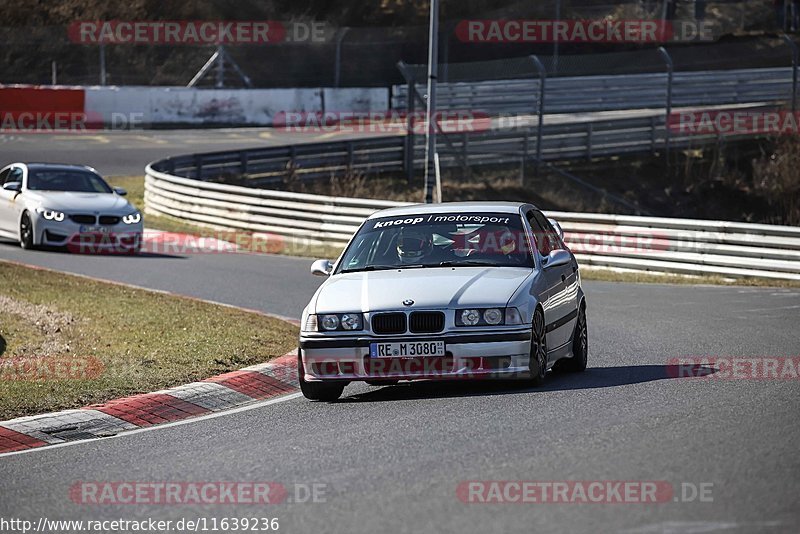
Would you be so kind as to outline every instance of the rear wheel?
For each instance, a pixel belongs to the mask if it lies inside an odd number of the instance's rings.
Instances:
[[[34,244],[33,238],[34,236],[34,231],[32,222],[28,213],[24,212],[22,215],[20,223],[20,244],[23,249],[34,249]]]
[[[298,354],[298,379],[301,391],[305,398],[310,400],[331,402],[337,400],[342,394],[346,384],[338,382],[306,382],[304,379],[304,370],[302,362],[302,358]]]
[[[572,372],[582,372],[586,370],[588,359],[588,334],[585,310],[584,306],[580,306],[578,313],[578,318],[573,335],[572,344],[572,358],[561,359],[558,364],[559,371]]]
[[[530,368],[530,383],[534,386],[540,386],[543,382],[546,374],[548,361],[544,315],[540,308],[536,308],[533,319],[529,366]]]

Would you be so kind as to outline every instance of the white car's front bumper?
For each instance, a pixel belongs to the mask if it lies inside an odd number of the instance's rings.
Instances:
[[[137,250],[142,241],[143,226],[142,222],[135,224],[126,224],[122,222],[111,225],[85,225],[74,222],[68,216],[62,221],[48,220],[40,216],[33,221],[34,235],[34,244],[41,246],[67,247],[70,251],[81,253],[112,252],[125,253]],[[87,231],[87,227],[101,228],[103,231]]]
[[[387,336],[308,336],[300,338],[300,352],[305,373],[304,378],[307,382],[320,381],[407,380],[428,379],[478,379],[528,377],[531,329],[522,329],[464,334],[451,332],[433,336],[411,336],[407,335]],[[440,357],[370,357],[370,343],[425,341],[445,341],[446,356]]]

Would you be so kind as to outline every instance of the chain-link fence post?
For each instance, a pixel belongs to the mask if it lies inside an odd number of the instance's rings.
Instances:
[[[338,29],[336,33],[335,53],[334,70],[334,87],[339,87],[341,78],[341,64],[342,46],[345,35],[349,31],[350,27],[343,27]]]
[[[414,129],[415,107],[416,103],[415,94],[415,79],[412,71],[411,71],[402,60],[397,63],[397,67],[407,82],[407,90],[406,97],[407,129],[405,138],[403,167],[406,173],[407,182],[410,186],[413,182],[414,170],[415,136]]]
[[[798,45],[787,35],[783,33],[782,38],[791,48],[792,54],[792,102],[791,107],[793,115],[796,111],[797,82],[798,80]]]
[[[536,175],[538,176],[540,169],[542,158],[543,121],[546,80],[547,74],[544,66],[540,60],[536,55],[530,55],[529,58],[538,72],[540,81],[539,86],[538,109],[538,123],[537,134],[536,157]]]
[[[659,53],[665,62],[667,69],[666,105],[665,114],[665,121],[664,125],[665,131],[665,140],[664,144],[667,166],[671,165],[669,157],[670,153],[670,133],[669,124],[672,107],[673,72],[674,68],[673,60],[665,48],[662,46],[657,49]]]

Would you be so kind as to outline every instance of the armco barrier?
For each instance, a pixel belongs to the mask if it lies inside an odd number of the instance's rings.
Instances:
[[[567,243],[583,265],[686,274],[800,280],[800,228],[794,227],[714,221],[559,212],[550,212],[549,216],[559,221],[565,231]],[[269,233],[302,240],[306,243],[344,245],[366,216],[377,210],[405,204],[399,202],[302,194],[221,184],[181,177],[155,170],[163,161],[146,167],[145,199],[146,213],[176,217],[193,223],[229,230]]]
[[[488,165],[531,163],[541,154],[542,161],[574,160],[663,150],[667,136],[664,113],[652,110],[633,110],[628,112],[598,113],[565,121],[545,122],[542,131],[542,147],[539,151],[537,129],[530,117],[520,117],[519,127],[510,127],[497,120],[490,130],[440,135],[437,147],[442,168]],[[230,151],[174,156],[153,164],[155,170],[202,180],[243,175],[252,186],[268,186],[287,177],[310,180],[329,177],[337,173],[354,172],[368,174],[410,172],[424,168],[424,136],[391,135],[336,141],[307,143]],[[718,142],[719,136],[712,134],[673,133],[669,136],[671,147],[697,147]],[[748,132],[725,135],[726,141],[752,137]]]
[[[664,108],[667,96],[667,75],[663,73],[602,76],[560,77],[547,79],[544,106],[545,113],[562,113],[653,108]],[[792,94],[792,68],[786,67],[720,71],[676,72],[673,77],[672,106],[710,106],[741,103],[789,101]],[[531,113],[538,110],[539,80],[532,71],[530,79],[522,79],[443,83],[437,84],[437,108],[447,110],[462,109],[500,114],[507,113]],[[408,105],[408,85],[398,85],[392,87],[392,108],[405,110]],[[421,95],[425,92],[425,85],[416,85]]]

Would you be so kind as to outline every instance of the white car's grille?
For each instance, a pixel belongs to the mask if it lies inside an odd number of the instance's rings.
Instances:
[[[86,224],[90,225],[95,224],[97,219],[96,216],[88,214],[74,214],[70,215],[70,219],[74,222],[81,224]]]
[[[443,312],[426,312],[411,312],[409,320],[409,328],[412,333],[435,333],[440,332],[444,329],[445,317]]]
[[[406,332],[407,326],[407,321],[406,314],[401,312],[396,313],[386,313],[373,315],[371,321],[373,332],[377,334],[401,334]]]

